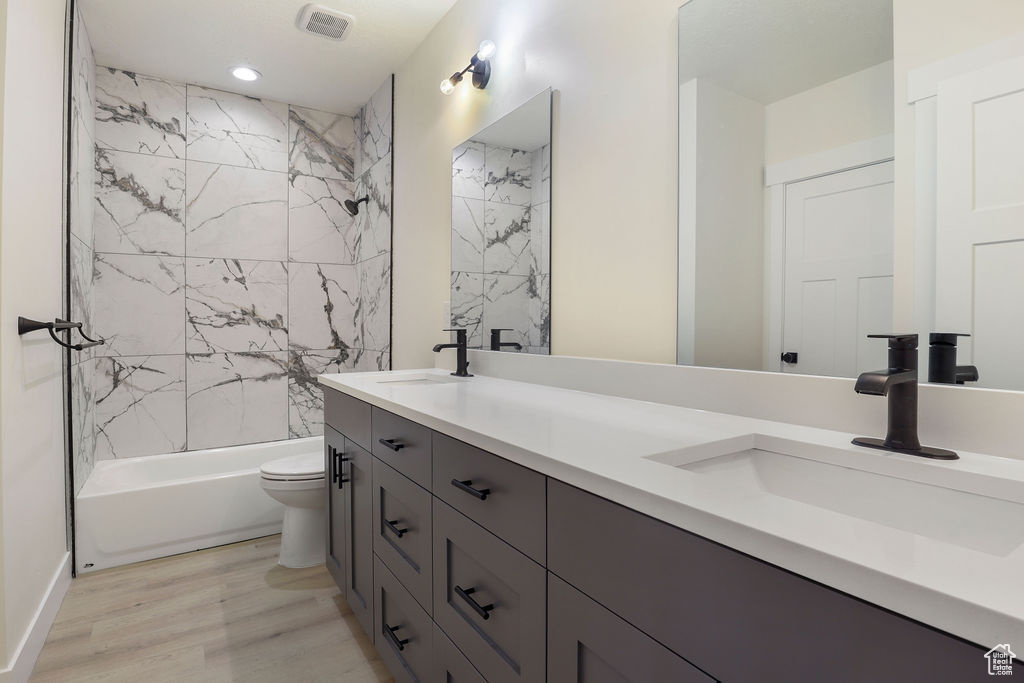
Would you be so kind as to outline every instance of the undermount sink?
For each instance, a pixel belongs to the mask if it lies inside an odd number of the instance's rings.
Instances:
[[[738,490],[764,493],[993,555],[1006,556],[1024,543],[1024,503],[928,482],[928,463],[912,463],[897,476],[873,471],[868,458],[858,462],[859,453],[775,437],[752,434],[741,437],[654,455],[647,459],[718,480]]]
[[[449,376],[424,373],[425,374],[405,375],[394,377],[388,377],[378,380],[376,384],[385,384],[393,386],[398,385],[429,385],[455,383],[463,381],[453,376]]]

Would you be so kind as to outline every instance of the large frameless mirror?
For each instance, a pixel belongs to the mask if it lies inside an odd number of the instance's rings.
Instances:
[[[501,342],[500,350],[550,354],[551,92],[546,90],[456,147],[452,154],[451,279],[450,303],[452,328],[467,328],[470,348],[492,348],[492,340]]]
[[[677,361],[682,364],[844,376],[886,366],[886,346],[866,334],[893,331],[893,183],[894,177],[892,0],[691,0],[679,11],[679,96],[680,158],[679,276]]]

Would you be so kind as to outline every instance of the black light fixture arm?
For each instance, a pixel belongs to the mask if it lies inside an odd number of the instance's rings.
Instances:
[[[34,320],[19,316],[18,321],[18,334],[22,335],[36,331],[46,329],[53,341],[64,348],[79,351],[96,346],[105,344],[105,339],[94,339],[85,334],[82,330],[82,323],[66,321],[58,318],[51,322],[45,322]],[[69,331],[76,328],[87,343],[72,344],[64,341],[57,336],[56,331]]]

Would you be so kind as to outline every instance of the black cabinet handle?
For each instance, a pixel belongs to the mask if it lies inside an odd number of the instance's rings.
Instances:
[[[403,448],[404,444],[400,443],[396,443],[397,439],[388,439],[380,438],[378,442],[393,451],[397,452]]]
[[[453,478],[450,483],[457,488],[477,498],[482,501],[486,499],[491,492],[490,488],[478,489],[471,487],[472,480],[465,480],[461,481]]]
[[[457,585],[454,589],[457,595],[465,601],[481,618],[485,620],[489,619],[489,611],[494,609],[494,604],[481,605],[470,596],[475,592],[475,588],[464,589]]]
[[[402,538],[404,534],[408,532],[408,529],[400,529],[396,526],[400,520],[395,520],[391,521],[384,519],[383,522],[386,528],[396,535],[398,538]]]
[[[340,452],[332,446],[327,447],[332,460],[332,482],[337,483],[341,475],[340,469],[341,471]]]
[[[398,651],[403,651],[405,645],[409,643],[410,639],[399,639],[394,632],[402,628],[401,626],[389,626],[385,621],[383,634],[388,638]]]
[[[342,471],[342,463],[350,461],[350,458],[346,457],[333,446],[328,446],[328,450],[332,458],[333,462],[332,482],[337,483],[339,490],[343,489],[343,483],[347,483],[349,479],[344,478]]]

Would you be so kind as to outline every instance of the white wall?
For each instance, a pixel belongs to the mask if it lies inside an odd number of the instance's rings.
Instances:
[[[705,79],[697,79],[696,98],[696,151],[692,159],[680,158],[680,166],[694,164],[696,222],[695,263],[694,363],[703,366],[760,369],[762,364],[762,327],[764,175],[763,171],[764,107],[759,103],[722,88]]]
[[[895,188],[895,223],[896,229],[895,252],[894,311],[895,328],[911,329],[915,321],[914,301],[915,243],[914,116],[913,107],[906,102],[906,80],[908,71],[943,58],[1020,33],[1024,28],[1024,2],[1016,0],[894,0],[894,58],[896,167]]]
[[[893,132],[893,61],[887,61],[767,105],[765,112],[765,162],[770,165],[833,149],[856,142],[876,138]]]
[[[548,86],[555,88],[552,225],[552,352],[672,363],[675,359],[677,150],[677,21],[679,0],[649,0],[637,4],[611,0],[460,0],[396,74],[394,273],[394,367],[432,366],[431,345],[445,340],[443,303],[449,299],[450,155],[452,148]],[[443,96],[437,87],[442,78],[465,66],[480,40],[490,38],[498,44],[490,85],[482,92],[464,83],[450,97]]]
[[[0,672],[18,656],[20,647],[67,556],[65,548],[65,487],[62,356],[57,346],[44,335],[19,338],[15,329],[18,314],[45,320],[62,314],[62,272],[64,68],[65,0],[5,0],[6,24],[2,44],[8,55],[4,65],[3,122],[0,193],[0,453],[2,524],[3,655]]]

